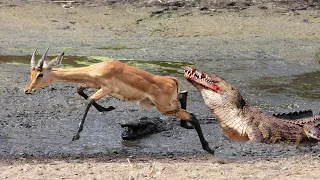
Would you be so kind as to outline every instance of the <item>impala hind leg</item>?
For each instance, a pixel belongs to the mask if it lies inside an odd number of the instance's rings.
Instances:
[[[187,112],[186,110],[180,109],[175,109],[177,110],[168,111],[164,114],[168,116],[173,116],[178,118],[182,120],[184,120],[190,122],[196,131],[198,135],[202,146],[204,150],[208,152],[213,155],[214,155],[214,150],[210,148],[209,144],[205,139],[199,122],[195,116],[191,113]]]
[[[94,104],[96,100],[100,99],[105,96],[109,94],[110,92],[105,90],[99,89],[98,91],[89,98],[88,99],[88,103],[86,108],[82,119],[79,125],[78,129],[76,133],[73,137],[72,141],[77,140],[80,138],[80,133],[83,129],[84,123],[88,112],[91,106],[92,105]]]
[[[90,88],[95,88],[93,87],[92,87],[87,84],[81,84],[77,89],[77,93],[81,96],[86,99],[88,99],[87,93],[86,95],[84,92],[84,90]],[[112,106],[110,106],[106,108],[101,106],[95,102],[93,102],[92,105],[100,112],[110,111],[116,109]]]
[[[178,98],[178,99],[180,103],[181,108],[185,110],[186,110],[187,102],[187,97],[188,93],[187,91],[183,91],[179,93]],[[189,125],[188,126],[187,121],[183,120],[180,120],[180,126],[187,129],[193,129],[195,128],[191,125]]]

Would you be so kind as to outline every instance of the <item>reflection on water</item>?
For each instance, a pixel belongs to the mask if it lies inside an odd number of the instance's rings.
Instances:
[[[259,79],[254,83],[253,82],[253,87],[260,90],[265,90],[271,93],[286,93],[295,94],[295,95],[303,98],[316,99],[320,99],[320,71],[316,71],[318,72],[312,72],[294,76],[267,77],[263,77]]]
[[[141,68],[156,74],[165,75],[173,74],[175,75],[182,76],[182,71],[184,66],[192,65],[194,63],[183,61],[163,61],[141,60],[122,60],[120,59],[119,61],[123,62],[130,65]],[[108,60],[111,58],[99,56],[64,56],[63,62],[62,63],[64,68],[79,67],[88,66],[88,65]],[[31,55],[29,56],[0,56],[0,63],[25,64],[29,64],[30,63]],[[47,56],[47,59],[52,59],[56,57],[57,56]],[[40,54],[39,56],[36,56],[36,60],[41,58]]]

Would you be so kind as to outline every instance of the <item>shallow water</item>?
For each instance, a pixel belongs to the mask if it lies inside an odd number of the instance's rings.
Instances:
[[[320,100],[320,71],[316,71],[316,72],[305,73],[303,74],[291,76],[269,77],[263,77],[256,81],[253,85],[256,89],[260,90],[264,90],[271,93],[276,93],[291,94],[298,97],[303,98],[305,98],[313,100]]]

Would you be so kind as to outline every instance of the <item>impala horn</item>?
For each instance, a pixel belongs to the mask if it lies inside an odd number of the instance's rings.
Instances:
[[[36,66],[35,56],[38,48],[38,46],[34,51],[31,58],[31,64],[30,62],[31,67]]]
[[[47,53],[50,47],[50,45],[46,50],[44,54],[42,56],[38,63],[37,67],[41,69],[43,66],[44,62],[46,58]]]

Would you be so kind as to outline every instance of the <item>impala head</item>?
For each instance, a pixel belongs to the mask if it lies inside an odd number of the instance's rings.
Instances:
[[[49,62],[46,60],[46,56],[49,49],[49,46],[46,50],[36,65],[36,63],[35,56],[37,52],[38,46],[34,51],[32,55],[30,65],[31,65],[30,72],[30,78],[29,82],[25,88],[24,89],[24,93],[27,94],[31,94],[32,90],[36,89],[41,88],[51,83],[51,79],[47,77],[48,72],[49,72],[56,66],[60,64],[63,57],[64,53],[63,53]]]
[[[192,67],[185,67],[184,70],[184,77],[195,87],[200,91],[203,97],[206,104],[209,108],[214,109],[214,107],[220,106],[226,103],[233,104],[237,106],[237,107],[241,106],[240,107],[244,106],[244,101],[241,96],[236,89],[235,89],[222,78],[219,77],[213,74],[211,75],[201,72]]]

